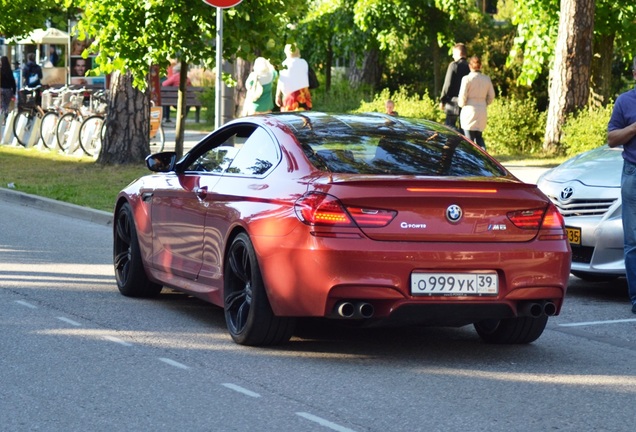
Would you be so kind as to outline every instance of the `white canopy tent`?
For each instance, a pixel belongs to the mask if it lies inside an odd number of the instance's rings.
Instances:
[[[70,41],[68,33],[55,28],[46,28],[44,29],[36,29],[32,31],[27,35],[23,37],[16,37],[6,40],[6,43],[10,45],[37,45],[36,52],[36,58],[40,60],[40,45],[63,45],[67,47],[67,53],[70,48]],[[68,83],[68,73],[69,59],[67,54],[65,57],[65,66],[62,68],[45,68],[43,71],[45,75],[44,81],[48,83]]]
[[[61,30],[54,28],[48,28],[46,29],[38,29],[34,30],[24,37],[20,38],[12,38],[7,41],[8,44],[18,44],[16,45],[34,44],[38,45],[45,44],[58,44],[69,45],[69,34]]]

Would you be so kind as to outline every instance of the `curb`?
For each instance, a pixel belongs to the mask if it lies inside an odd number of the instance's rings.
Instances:
[[[113,220],[113,216],[111,213],[60,201],[12,190],[4,188],[0,188],[0,200],[11,202],[24,206],[36,208],[47,211],[107,226],[112,226]]]

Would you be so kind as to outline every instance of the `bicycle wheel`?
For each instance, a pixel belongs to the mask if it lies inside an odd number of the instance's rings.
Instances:
[[[150,142],[150,148],[151,154],[161,152],[163,151],[165,143],[165,137],[164,130],[162,125],[160,125],[154,137],[151,137]]]
[[[87,155],[96,158],[99,154],[102,144],[102,138],[101,134],[104,121],[103,117],[99,115],[93,115],[83,120],[79,133],[79,142],[80,146]]]
[[[53,149],[57,145],[56,140],[56,131],[57,125],[59,118],[59,113],[52,111],[48,111],[44,116],[42,120],[41,126],[40,133],[41,138],[45,147],[49,149]]]
[[[76,117],[75,113],[65,113],[59,120],[57,125],[56,132],[57,143],[59,147],[62,151],[66,151],[70,145],[69,135],[71,131],[72,124]]]
[[[14,121],[13,128],[14,135],[20,145],[26,147],[30,141],[35,122],[35,116],[29,111],[21,110],[17,115]]]

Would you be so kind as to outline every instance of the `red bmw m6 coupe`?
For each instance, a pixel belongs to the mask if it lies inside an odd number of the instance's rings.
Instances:
[[[118,196],[115,207],[114,240],[114,265],[118,287],[123,296],[157,296],[164,287],[180,290],[224,308],[228,331],[235,342],[249,346],[286,343],[293,335],[297,320],[304,317],[318,317],[363,325],[397,325],[474,326],[480,338],[489,343],[529,343],[541,336],[549,317],[560,313],[569,277],[571,252],[560,213],[536,186],[519,181],[498,162],[457,132],[434,122],[375,114],[330,114],[315,112],[294,112],[248,117],[231,121],[203,139],[179,160],[172,151],[147,156],[147,165],[152,173],[131,183]]]

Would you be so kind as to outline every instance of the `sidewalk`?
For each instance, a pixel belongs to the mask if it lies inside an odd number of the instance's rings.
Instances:
[[[184,132],[184,152],[189,150],[197,143],[212,131],[204,131],[188,130],[187,128],[188,124],[186,122],[186,129]],[[176,125],[174,121],[170,123],[163,123],[164,132],[165,136],[165,151],[170,151],[174,150],[175,138],[176,133],[175,128]]]

